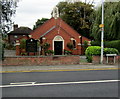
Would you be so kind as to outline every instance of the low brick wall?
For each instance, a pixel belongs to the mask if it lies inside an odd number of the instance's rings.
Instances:
[[[79,64],[80,60],[80,56],[40,56],[42,57],[36,56],[19,56],[15,57],[5,57],[4,61],[3,62],[4,65],[27,65],[25,66],[29,65],[27,66],[32,65],[57,65],[72,64]]]
[[[93,56],[92,61],[93,59],[92,63],[95,64],[99,64],[100,62],[100,56]],[[108,64],[114,64],[114,57],[108,57]],[[120,63],[120,56],[116,56],[115,58],[115,62],[116,64]],[[103,63],[106,64],[107,64],[107,57],[105,55],[103,58]]]

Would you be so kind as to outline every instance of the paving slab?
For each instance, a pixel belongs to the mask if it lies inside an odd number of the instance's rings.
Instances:
[[[88,70],[86,69],[90,70],[94,69],[93,70],[97,69],[95,70],[104,69],[115,69],[119,68],[119,65],[118,64],[114,65],[109,65],[101,64],[103,65],[99,64],[95,65],[91,64],[83,65],[79,64],[81,65],[61,65],[47,66],[3,66],[0,72],[4,72],[3,73],[8,71],[8,72],[12,71],[10,72],[14,71],[15,72],[20,71],[18,72],[23,71],[38,71],[45,70],[43,71],[50,70],[55,70],[53,71],[58,70],[62,70],[60,71],[64,70],[62,71],[67,70],[74,70],[72,71],[77,70]]]

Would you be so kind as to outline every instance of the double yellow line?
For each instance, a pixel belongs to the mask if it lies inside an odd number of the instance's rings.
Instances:
[[[0,73],[11,73],[24,72],[51,72],[64,71],[86,71],[99,70],[116,70],[120,69],[120,68],[96,68],[92,69],[62,69],[56,70],[58,69],[52,70],[30,70],[26,71],[28,70],[24,71],[25,70],[17,71],[0,71]]]

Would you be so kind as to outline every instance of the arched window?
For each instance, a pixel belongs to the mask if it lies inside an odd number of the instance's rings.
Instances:
[[[55,36],[53,40],[56,41],[64,41],[64,40],[61,36],[57,35],[59,36]]]
[[[75,49],[76,47],[76,42],[77,41],[73,40],[73,45]]]

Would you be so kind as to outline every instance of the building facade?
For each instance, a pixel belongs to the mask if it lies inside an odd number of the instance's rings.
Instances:
[[[51,50],[54,51],[54,55],[61,55],[65,54],[65,51],[71,51],[73,55],[80,55],[84,53],[82,44],[83,46],[84,41],[86,41],[90,42],[90,39],[87,38],[81,35],[66,23],[60,18],[55,18],[53,17],[47,21],[42,25],[33,31],[31,32],[29,36],[34,39],[39,41],[40,43],[40,45],[42,45],[46,43],[50,45],[49,49],[47,50]],[[70,46],[72,46],[71,50],[70,47]],[[39,50],[42,51],[42,50],[43,49]]]
[[[17,39],[24,37],[24,36],[28,36],[31,31],[32,33],[32,30],[30,28],[26,27],[18,27],[17,23],[16,25],[13,26],[13,32],[12,30],[9,34],[8,32],[8,43],[12,45],[15,45]]]

